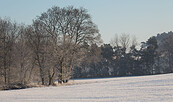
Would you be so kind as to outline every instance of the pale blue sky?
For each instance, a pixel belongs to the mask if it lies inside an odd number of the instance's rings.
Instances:
[[[33,19],[40,15],[43,12],[47,11],[47,9],[52,7],[53,6],[58,6],[63,7],[67,6],[72,5],[76,7],[82,7],[86,8],[91,15],[94,23],[97,24],[103,39],[105,43],[109,43],[110,41],[114,36],[116,34],[126,33],[131,35],[135,35],[137,38],[139,42],[144,41],[145,41],[150,37],[159,33],[171,31],[173,31],[173,0],[0,0],[0,16],[1,18],[8,17],[20,23],[22,22],[26,24],[31,24]]]

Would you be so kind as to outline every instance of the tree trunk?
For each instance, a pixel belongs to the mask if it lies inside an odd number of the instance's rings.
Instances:
[[[54,83],[53,79],[55,72],[54,74],[54,71],[52,75],[49,74],[49,85],[53,85]]]
[[[41,84],[44,85],[45,85],[44,81],[44,77],[42,68],[40,66],[40,72]]]

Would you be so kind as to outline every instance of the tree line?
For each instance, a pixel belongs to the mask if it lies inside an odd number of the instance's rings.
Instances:
[[[110,77],[131,76],[150,75],[168,73],[172,73],[173,71],[173,32],[170,32],[166,33],[158,34],[157,36],[153,36],[149,38],[146,42],[141,42],[141,44],[138,44],[135,37],[131,37],[127,34],[121,34],[120,36],[116,35],[114,39],[112,40],[110,44],[104,44],[100,46],[94,45],[90,46],[92,52],[88,54],[86,61],[83,62],[81,67],[76,67],[74,70],[74,77],[77,78],[83,78],[104,77]],[[89,61],[89,63],[85,62]]]
[[[147,75],[154,74],[169,73],[173,72],[173,32],[165,33],[149,38],[147,42],[142,42],[140,47],[139,47],[135,37],[131,37],[127,34],[123,34],[120,36],[116,35],[112,40],[110,44],[102,44],[101,36],[97,27],[93,22],[91,18],[86,9],[82,8],[75,8],[71,6],[62,8],[54,6],[43,13],[35,19],[34,19],[31,25],[19,24],[13,22],[9,19],[5,18],[5,19],[0,18],[0,88],[8,89],[17,87],[18,88],[22,88],[26,87],[32,83],[35,83],[43,85],[54,85],[56,80],[59,84],[67,83],[70,78],[84,78],[103,77],[122,76]]]
[[[32,82],[37,82],[43,85],[53,85],[56,79],[60,83],[66,83],[71,77],[73,73],[72,72],[74,66],[80,66],[81,61],[85,58],[86,53],[89,51],[88,46],[94,44],[100,44],[101,40],[98,28],[92,21],[91,17],[88,13],[86,9],[82,8],[75,8],[71,6],[62,8],[58,7],[53,7],[49,9],[36,18],[31,25],[17,24],[8,19],[0,19],[0,86],[4,86],[7,88],[13,87],[16,85],[20,86],[24,86]]]

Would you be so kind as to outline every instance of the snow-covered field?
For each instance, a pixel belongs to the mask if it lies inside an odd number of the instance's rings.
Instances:
[[[173,74],[167,74],[163,75],[133,77],[125,77],[115,78],[93,79],[83,79],[79,80],[71,81],[72,85],[55,87],[50,87],[32,88],[19,90],[1,91],[0,92],[0,102],[72,102],[99,102],[97,101],[106,102],[136,102],[134,101],[141,102],[173,102]]]

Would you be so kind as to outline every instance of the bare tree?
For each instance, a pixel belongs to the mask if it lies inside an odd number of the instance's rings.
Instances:
[[[27,30],[26,34],[28,39],[28,44],[29,42],[30,49],[32,49],[34,55],[34,59],[36,60],[35,64],[39,67],[39,72],[42,85],[45,85],[45,75],[46,71],[45,73],[46,60],[47,52],[46,53],[47,47],[47,37],[44,32],[44,30],[41,30],[37,27],[39,26],[38,23],[34,23],[32,27],[28,27]]]
[[[136,36],[133,36],[131,39],[131,46],[137,47],[138,43],[137,38],[136,40]]]
[[[13,59],[14,57],[15,61],[13,64],[15,65],[17,71],[19,71],[16,73],[20,73],[18,75],[19,83],[24,85],[28,83],[29,83],[31,78],[30,77],[33,69],[32,65],[33,67],[32,51],[27,44],[26,27],[24,25],[20,25],[22,26],[19,26],[18,36],[17,39],[15,43],[13,54]]]
[[[1,65],[1,71],[2,69],[1,73],[4,79],[4,84],[8,86],[11,82],[10,81],[12,80],[9,80],[13,77],[12,74],[12,63],[13,61],[12,56],[13,46],[14,46],[17,35],[17,25],[15,23],[11,23],[11,21],[7,19],[4,20],[0,19],[0,39],[1,37],[0,41],[1,39],[0,43],[1,41],[0,45],[1,43],[0,47],[1,51],[0,49],[1,53],[0,51]]]
[[[111,46],[116,47],[114,46],[118,47],[119,45],[119,39],[118,34],[115,34],[114,38],[110,40],[112,41],[110,42]]]
[[[136,38],[134,37],[132,38],[132,42],[131,42],[131,37],[127,34],[121,34],[119,38],[118,34],[115,34],[115,37],[110,41],[112,42],[110,42],[112,46],[117,46],[115,47],[121,46],[122,48],[126,48],[126,49],[130,47],[130,41],[132,44],[132,45],[136,45],[137,41],[136,43]]]
[[[130,36],[126,34],[122,34],[120,37],[119,41],[122,47],[122,48],[126,48],[126,50],[129,46],[130,42]]]
[[[71,76],[71,72],[72,68],[74,65],[75,57],[77,57],[81,52],[83,44],[87,43],[90,44],[100,40],[100,35],[98,30],[96,26],[92,21],[90,15],[88,14],[86,9],[81,8],[79,9],[72,7],[61,8],[57,7],[53,7],[50,9],[48,9],[48,11],[44,13],[43,13],[33,22],[39,22],[41,28],[39,29],[44,29],[46,30],[46,34],[50,35],[54,44],[54,55],[56,55],[57,67],[59,74],[58,72],[59,82],[61,83],[66,80],[68,80]]]

